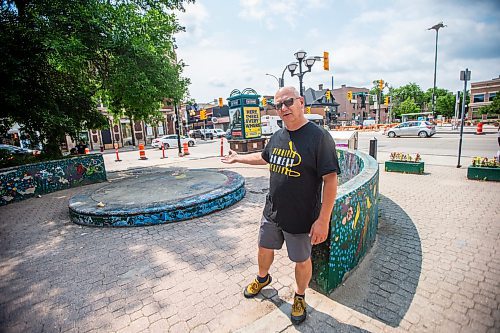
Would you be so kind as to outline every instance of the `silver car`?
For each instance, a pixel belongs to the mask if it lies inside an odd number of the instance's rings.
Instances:
[[[427,121],[408,121],[400,124],[392,128],[388,129],[387,136],[391,138],[402,136],[416,136],[424,138],[433,136],[436,132],[435,125]]]
[[[159,138],[153,139],[151,145],[152,147],[161,149],[163,144],[166,149],[170,148],[171,147],[177,147],[178,143],[178,138],[176,134],[172,134],[174,135],[165,135]],[[181,140],[181,145],[188,142],[188,146],[190,147],[195,146],[196,142],[194,139],[186,137],[181,137],[180,142]]]

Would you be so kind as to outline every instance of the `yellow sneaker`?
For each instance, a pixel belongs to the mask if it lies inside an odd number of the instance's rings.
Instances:
[[[261,283],[257,280],[257,278],[253,281],[245,288],[244,292],[244,296],[247,298],[252,298],[256,296],[261,290],[263,288],[271,283],[272,279],[270,275],[268,274],[265,282]]]
[[[304,297],[299,296],[295,296],[294,299],[294,304],[292,305],[291,320],[294,325],[297,325],[301,323],[305,320],[307,315],[306,310],[307,305],[306,304]]]

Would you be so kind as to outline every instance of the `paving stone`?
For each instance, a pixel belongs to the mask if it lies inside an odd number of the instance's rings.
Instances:
[[[225,210],[200,218],[168,225],[128,229],[103,229],[80,227],[69,222],[66,198],[81,191],[101,186],[71,189],[0,207],[0,220],[12,222],[0,225],[0,295],[8,295],[0,301],[0,320],[14,331],[42,331],[41,319],[63,331],[76,330],[78,323],[86,323],[88,331],[112,332],[125,331],[129,332],[154,331],[185,332],[192,331],[230,332],[239,328],[237,321],[224,322],[229,316],[259,310],[262,317],[292,297],[294,285],[293,264],[288,260],[285,249],[277,251],[272,269],[274,284],[266,289],[260,299],[246,301],[241,294],[242,287],[254,277],[257,269],[256,248],[259,218],[265,199],[264,195],[250,193],[239,203]],[[481,228],[471,224],[475,211],[494,206],[500,199],[499,184],[466,181],[463,169],[425,165],[430,174],[423,176],[380,173],[381,189],[379,228],[376,242],[369,254],[367,275],[360,269],[346,280],[344,288],[362,274],[367,278],[340,297],[332,296],[333,300],[345,305],[345,313],[338,313],[345,319],[360,317],[359,328],[369,331],[384,332],[394,327],[403,332],[434,332],[459,329],[469,332],[499,331],[500,273],[500,225],[491,222]],[[246,176],[247,188],[267,188],[268,172],[264,167],[234,169]],[[485,209],[484,220],[499,221],[499,212]],[[345,329],[334,315],[325,322],[338,331]],[[207,159],[203,165],[220,168],[219,162]],[[203,311],[208,317],[193,325]],[[426,208],[415,205],[426,197]],[[452,193],[468,193],[466,200]],[[446,210],[439,205],[445,201],[449,205]],[[185,166],[194,166],[195,160],[186,162]],[[408,193],[408,184],[412,184],[412,192]]]

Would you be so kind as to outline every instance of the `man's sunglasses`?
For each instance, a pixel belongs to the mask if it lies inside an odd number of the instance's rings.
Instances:
[[[276,110],[280,111],[281,110],[283,105],[287,106],[285,107],[290,107],[294,104],[294,100],[298,98],[296,98],[292,97],[287,99],[282,102],[277,103],[275,106]]]

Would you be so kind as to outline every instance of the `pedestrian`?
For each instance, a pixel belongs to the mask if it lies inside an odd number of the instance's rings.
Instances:
[[[85,144],[83,140],[80,140],[77,146],[76,146],[78,154],[85,154],[85,148],[87,148],[87,145]]]
[[[334,140],[327,131],[306,119],[304,115],[304,99],[294,87],[283,87],[276,92],[274,100],[278,114],[286,126],[273,134],[263,152],[244,155],[240,155],[232,151],[222,159],[223,163],[241,163],[253,165],[262,165],[269,164],[270,174],[270,187],[261,219],[258,240],[258,275],[244,290],[244,297],[249,298],[255,297],[263,288],[271,283],[272,279],[269,271],[274,258],[274,250],[281,249],[283,242],[286,242],[289,259],[295,263],[295,278],[296,286],[291,315],[291,322],[298,325],[306,319],[305,291],[309,284],[312,275],[311,246],[324,242],[328,236],[331,213],[335,202],[338,182],[337,176],[340,172]]]

